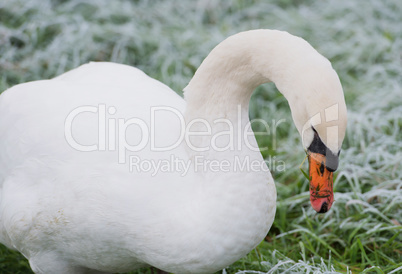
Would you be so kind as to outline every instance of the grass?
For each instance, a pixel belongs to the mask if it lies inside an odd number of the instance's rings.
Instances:
[[[342,81],[349,113],[348,128],[335,181],[335,202],[330,212],[324,215],[317,215],[309,206],[308,183],[298,168],[304,157],[300,139],[291,119],[287,103],[272,84],[259,87],[252,97],[250,116],[268,121],[283,119],[277,127],[277,138],[258,138],[259,145],[272,147],[265,155],[286,162],[286,172],[273,170],[278,192],[278,204],[275,222],[265,240],[247,256],[225,269],[223,273],[290,273],[294,272],[321,273],[397,273],[402,271],[402,136],[402,65],[401,61],[402,37],[401,18],[402,2],[397,0],[380,1],[370,0],[362,2],[343,0],[317,1],[290,1],[286,0],[264,1],[172,1],[97,1],[61,0],[27,1],[3,1],[0,6],[0,90],[28,81],[50,78],[89,61],[112,61],[136,66],[180,93],[204,58],[215,45],[231,34],[248,29],[267,28],[286,30],[307,40],[320,52],[331,60]],[[0,273],[30,273],[28,263],[20,254],[0,247]],[[134,273],[152,273],[148,268]]]

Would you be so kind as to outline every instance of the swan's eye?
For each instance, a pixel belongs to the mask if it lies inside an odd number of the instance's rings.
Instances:
[[[328,171],[333,172],[337,170],[339,163],[339,158],[340,150],[337,155],[333,154],[329,149],[327,149],[326,158],[326,167]]]

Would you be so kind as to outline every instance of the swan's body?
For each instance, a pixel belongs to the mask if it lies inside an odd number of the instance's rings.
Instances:
[[[274,81],[289,102],[296,125],[300,132],[313,115],[336,103],[340,105],[340,134],[326,136],[325,126],[316,125],[319,135],[326,137],[325,144],[333,153],[338,153],[343,137],[346,111],[339,81],[329,62],[303,40],[283,32],[264,30],[258,30],[238,34],[226,40],[213,50],[201,66],[185,91],[186,102],[167,87],[135,68],[111,63],[90,63],[53,79],[22,84],[5,91],[0,98],[0,242],[23,253],[29,260],[33,271],[40,273],[76,273],[92,270],[111,272],[125,272],[148,264],[173,273],[210,273],[221,269],[247,254],[264,238],[274,220],[276,199],[276,192],[271,174],[264,169],[255,171],[234,169],[234,161],[263,161],[261,154],[245,144],[243,137],[244,127],[248,121],[248,101],[254,88],[263,82]],[[99,123],[104,112],[107,132],[132,118],[139,118],[147,126],[151,125],[151,108],[165,106],[176,109],[156,111],[154,144],[160,148],[172,145],[179,139],[182,127],[179,118],[182,114],[187,124],[197,117],[211,122],[211,133],[189,137],[192,147],[184,140],[168,151],[155,151],[149,142],[139,150],[121,148],[121,136],[125,132],[130,145],[140,144],[142,133],[139,126],[126,124],[126,131],[116,131],[116,148]],[[189,165],[163,172],[140,171],[129,159],[165,164],[176,159]],[[204,163],[210,161],[228,161],[229,171],[195,167],[198,160]],[[242,132],[231,139],[227,134],[222,134],[214,140],[211,136],[227,131],[229,126],[225,123],[212,123],[221,117],[233,122],[233,132]],[[73,141],[92,151],[84,152],[73,148],[66,134],[65,124],[71,124]],[[313,139],[313,132],[310,128],[305,130],[303,145],[308,148]],[[92,107],[71,119],[71,111],[83,106]],[[213,150],[209,145],[216,144],[220,149],[226,146],[233,141],[234,149]],[[204,124],[194,123],[190,130],[205,132]],[[247,140],[252,147],[258,147],[252,135]]]

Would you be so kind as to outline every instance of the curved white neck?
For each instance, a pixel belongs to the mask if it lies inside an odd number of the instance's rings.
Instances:
[[[299,59],[303,58],[306,52],[314,50],[310,45],[300,38],[291,35],[285,32],[270,30],[257,30],[240,33],[230,37],[215,47],[203,62],[188,85],[185,89],[185,98],[188,105],[187,110],[201,109],[201,105],[211,111],[225,112],[234,110],[239,104],[247,108],[252,91],[258,86],[264,83],[272,81],[279,86],[286,83],[290,75],[295,69],[292,65],[297,63]]]
[[[248,113],[249,100],[254,89],[261,84],[272,81],[289,102],[295,124],[301,135],[304,127],[310,118],[336,103],[344,104],[343,93],[339,80],[329,61],[315,50],[311,45],[301,38],[282,31],[270,30],[254,30],[237,34],[228,38],[214,48],[203,62],[186,88],[184,94],[187,104],[185,116],[187,121],[195,118],[214,119],[224,117],[232,117],[240,104],[243,113]]]

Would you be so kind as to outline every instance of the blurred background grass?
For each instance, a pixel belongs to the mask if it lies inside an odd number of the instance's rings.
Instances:
[[[149,75],[165,83],[180,94],[201,62],[214,46],[231,34],[250,29],[265,28],[284,30],[304,38],[332,62],[342,81],[349,112],[348,130],[341,155],[341,162],[335,181],[335,202],[330,212],[324,215],[317,215],[309,206],[308,183],[298,168],[304,157],[299,136],[292,122],[287,103],[272,84],[263,85],[254,93],[250,108],[250,118],[263,118],[272,126],[271,120],[282,121],[276,128],[276,137],[258,138],[259,145],[271,147],[264,155],[270,161],[278,192],[278,204],[275,222],[264,242],[247,256],[225,269],[225,273],[264,273],[303,272],[326,273],[342,272],[367,273],[400,273],[402,269],[402,133],[402,0],[376,0],[358,1],[340,0],[318,1],[307,0],[241,1],[200,0],[196,1],[160,0],[115,1],[99,0],[86,1],[74,0],[0,1],[0,91],[19,83],[53,77],[89,61],[113,61],[139,67]],[[19,254],[0,246],[0,273],[29,273],[29,263]],[[274,167],[281,161],[285,162],[285,172]],[[152,273],[148,268],[134,273]],[[259,131],[259,124],[254,124],[254,129]]]

